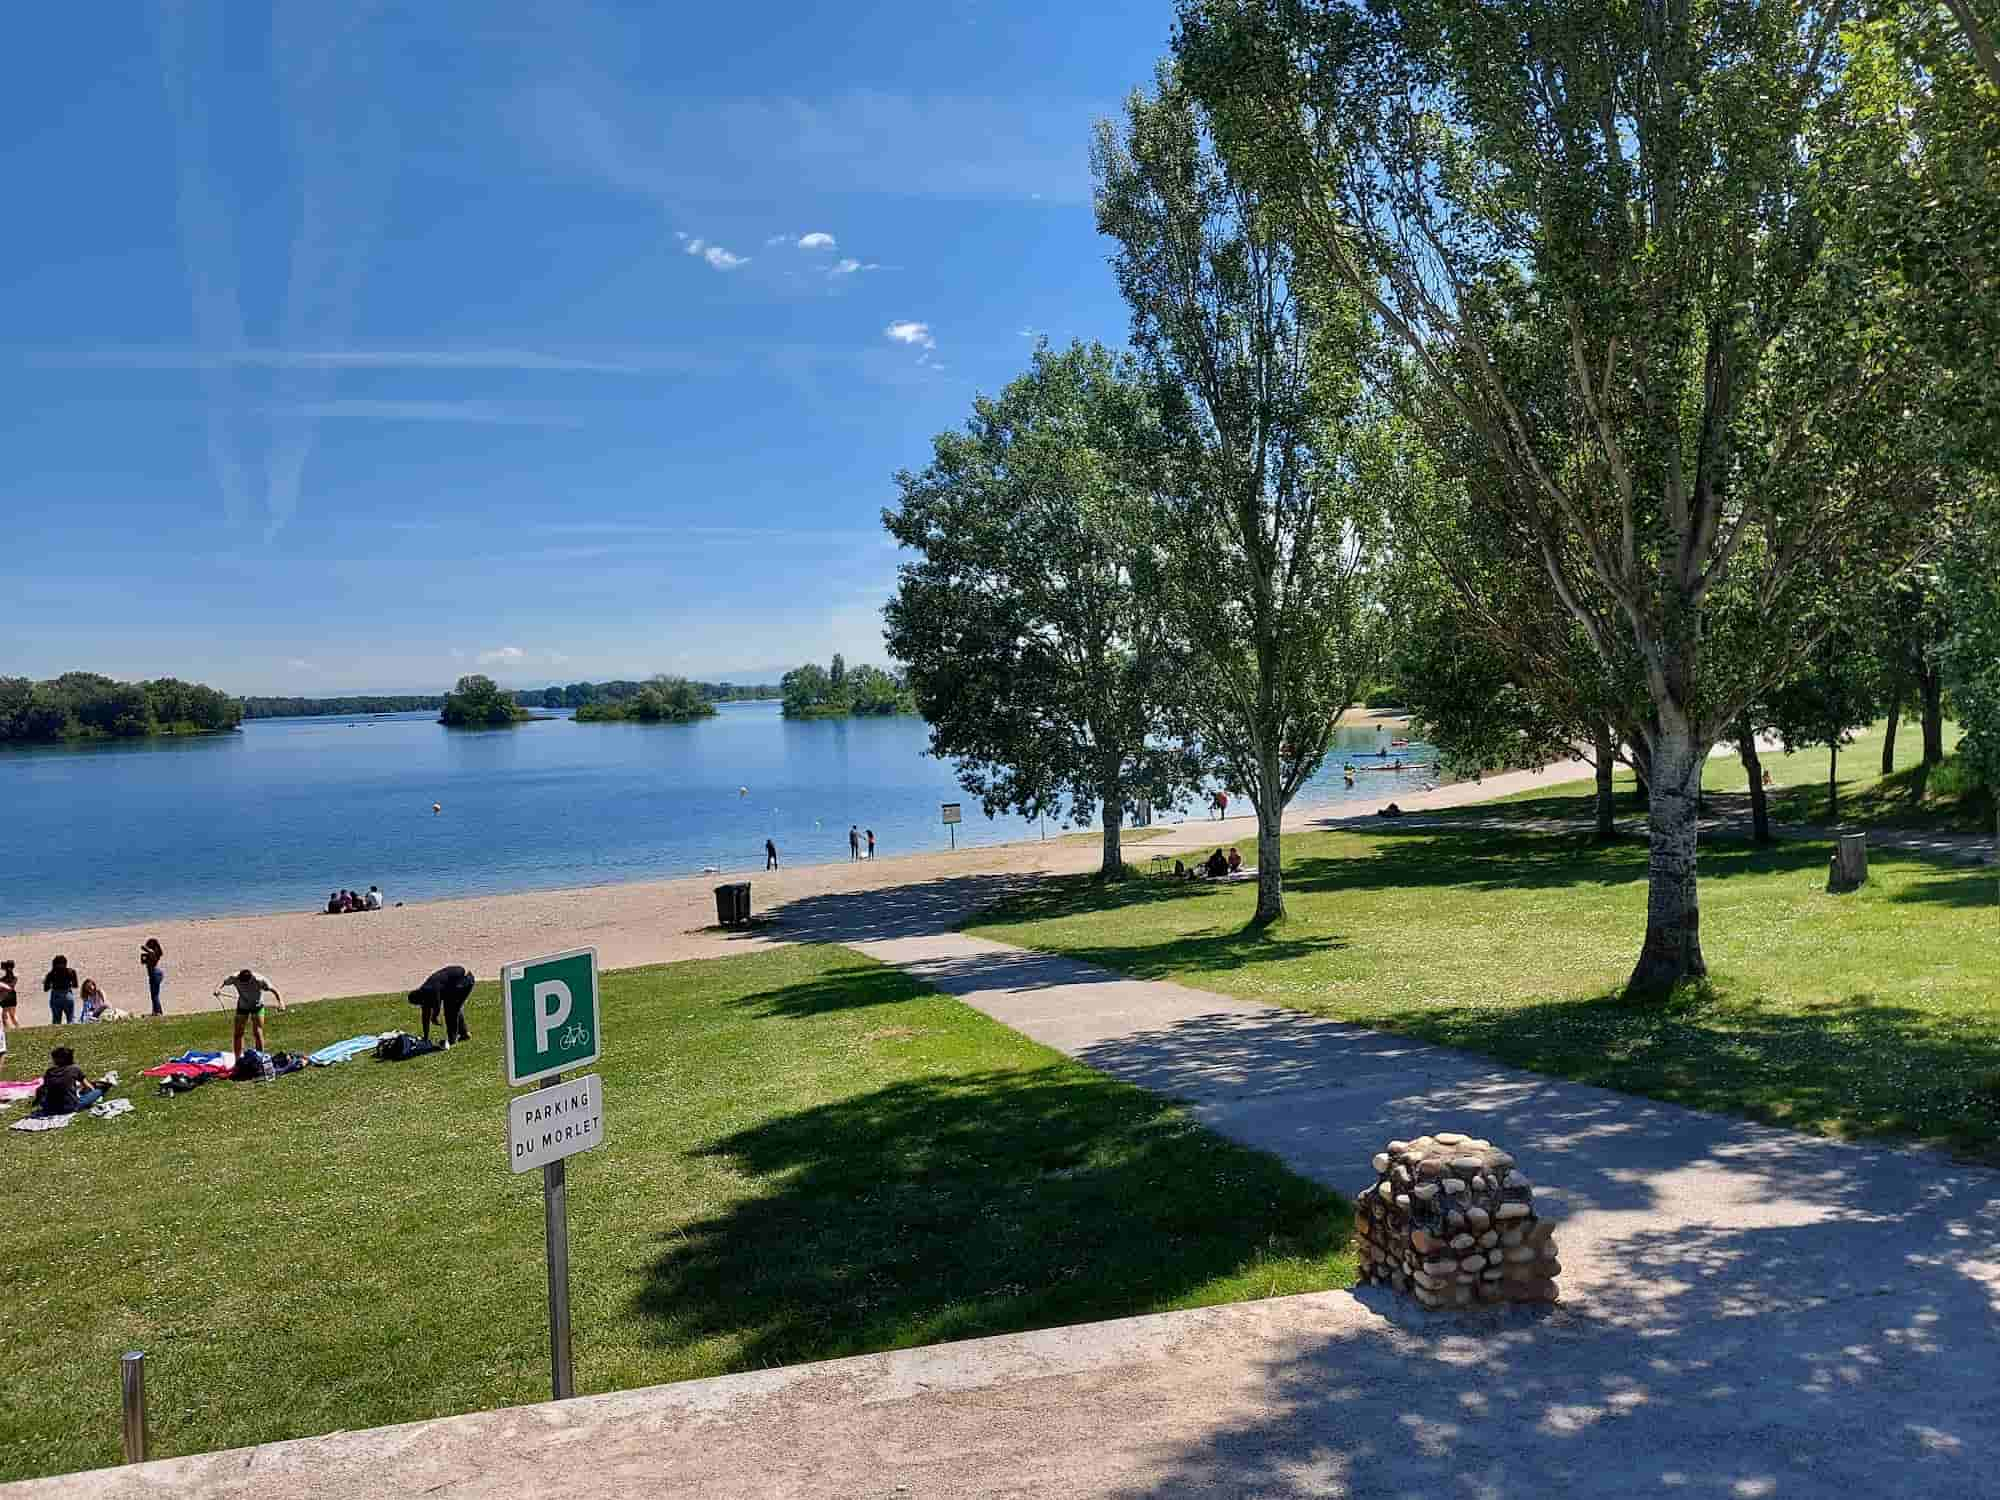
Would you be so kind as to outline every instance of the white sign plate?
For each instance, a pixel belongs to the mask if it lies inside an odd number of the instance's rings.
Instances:
[[[508,1148],[511,1171],[517,1174],[528,1172],[595,1147],[602,1142],[604,1123],[600,1078],[593,1073],[543,1089],[513,1096],[509,1103]]]
[[[962,820],[960,803],[941,803],[941,820],[943,824],[959,824]]]

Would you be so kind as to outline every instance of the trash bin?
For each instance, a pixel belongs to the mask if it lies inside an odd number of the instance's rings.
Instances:
[[[750,916],[750,884],[746,882],[721,884],[713,888],[716,901],[718,925],[729,926],[747,924]]]

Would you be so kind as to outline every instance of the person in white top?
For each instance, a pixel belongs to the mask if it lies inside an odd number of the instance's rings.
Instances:
[[[225,978],[215,989],[214,996],[220,999],[225,988],[234,988],[236,1001],[233,1051],[240,1057],[242,1053],[246,1022],[251,1023],[256,1050],[262,1052],[265,1048],[263,1017],[263,998],[267,993],[283,1012],[287,1008],[282,996],[275,985],[249,968],[244,968],[234,975]]]
[[[365,898],[365,908],[370,911],[378,911],[383,909],[384,901],[381,893],[378,887],[371,884]]]

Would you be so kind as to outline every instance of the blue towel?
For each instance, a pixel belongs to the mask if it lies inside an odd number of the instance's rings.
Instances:
[[[366,1034],[332,1044],[309,1055],[307,1061],[312,1065],[329,1066],[372,1051],[379,1038],[374,1034]]]

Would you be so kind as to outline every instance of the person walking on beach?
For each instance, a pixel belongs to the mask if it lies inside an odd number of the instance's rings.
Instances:
[[[246,1022],[250,1023],[256,1049],[260,1052],[265,1050],[263,998],[267,993],[283,1012],[288,1009],[280,992],[269,980],[247,967],[221,981],[212,994],[220,999],[225,988],[234,988],[236,999],[233,1050],[239,1057],[242,1053]]]
[[[81,981],[77,971],[69,965],[66,956],[59,954],[54,957],[49,971],[42,982],[50,1008],[52,1025],[74,1022],[77,991]]]
[[[157,937],[147,939],[140,949],[140,958],[147,977],[151,1006],[151,1014],[156,1017],[163,1015],[162,988],[166,972],[162,962],[164,954],[163,947]]]
[[[854,862],[860,860],[860,835],[858,825],[851,825],[848,837],[850,849],[850,861]]]
[[[767,861],[766,866],[767,871],[779,869],[779,856],[774,840],[767,838],[765,848]]]
[[[874,832],[870,829],[865,831],[866,845],[866,856],[870,861],[875,857],[876,849],[876,841]]]
[[[9,959],[0,962],[0,1034],[18,1025],[17,1012],[18,997],[15,960]]]

